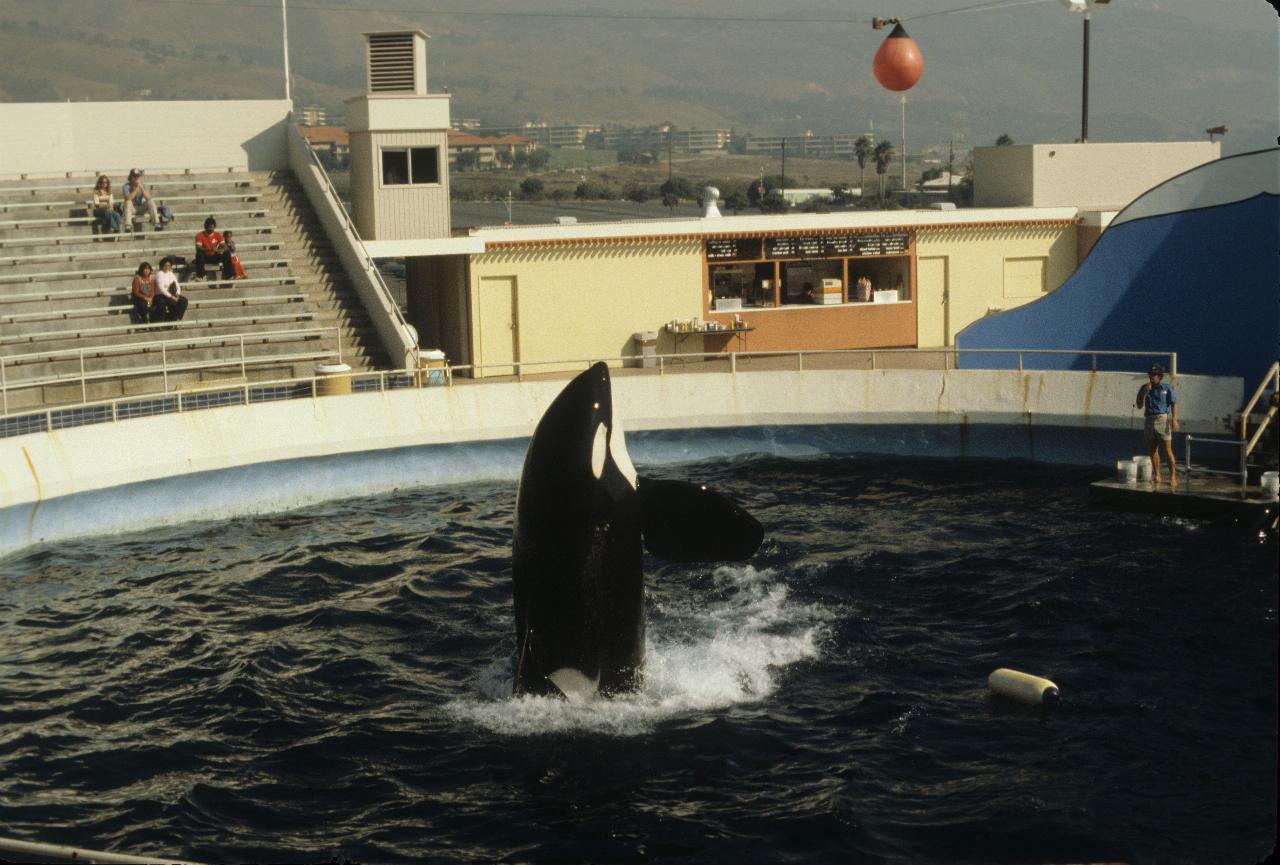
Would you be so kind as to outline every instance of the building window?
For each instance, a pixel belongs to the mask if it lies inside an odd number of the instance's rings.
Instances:
[[[773,281],[774,269],[772,263],[756,263],[712,266],[709,271],[712,291],[712,311],[730,311],[747,308],[773,307],[774,295]]]
[[[383,186],[434,184],[440,183],[439,155],[439,147],[413,147],[415,148],[382,149],[382,182]]]

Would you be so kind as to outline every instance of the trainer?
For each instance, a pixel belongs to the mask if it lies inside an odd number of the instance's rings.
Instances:
[[[1153,472],[1153,483],[1162,483],[1160,452],[1162,449],[1169,464],[1169,481],[1171,489],[1176,490],[1177,486],[1176,464],[1172,447],[1172,434],[1178,431],[1178,419],[1177,398],[1172,388],[1163,382],[1164,368],[1159,364],[1153,364],[1148,371],[1149,381],[1138,390],[1135,406],[1144,409],[1144,440],[1149,448]]]

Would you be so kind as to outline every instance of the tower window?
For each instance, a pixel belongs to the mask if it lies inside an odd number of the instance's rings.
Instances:
[[[415,148],[382,149],[382,182],[383,186],[405,185],[440,184],[439,147],[413,147]]]

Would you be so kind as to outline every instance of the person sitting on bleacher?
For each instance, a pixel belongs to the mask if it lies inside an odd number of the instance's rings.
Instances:
[[[207,262],[215,262],[220,265],[222,278],[227,280],[234,278],[234,269],[230,252],[223,237],[216,229],[216,220],[211,216],[204,221],[204,230],[195,234],[195,271],[197,278],[206,279],[205,267]]]
[[[135,210],[146,210],[153,225],[160,231],[163,227],[162,222],[155,203],[142,181],[142,171],[134,167],[129,173],[127,181],[123,188],[122,193],[124,200],[124,224],[127,231],[135,231]]]
[[[105,175],[100,175],[97,179],[93,192],[91,203],[91,212],[101,233],[119,233],[121,224],[120,215],[115,211],[110,179]]]
[[[159,312],[154,305],[155,282],[150,264],[144,261],[139,266],[132,282],[131,293],[131,300],[133,307],[133,322],[139,324],[146,324],[152,322],[153,312]]]
[[[155,303],[160,312],[159,320],[172,322],[181,321],[188,306],[188,298],[183,295],[177,276],[173,269],[173,259],[165,256],[160,263],[160,269],[154,278]]]
[[[233,238],[233,232],[229,228],[224,234],[224,239],[233,267],[234,275],[236,279],[242,279],[246,278],[246,273],[237,253],[236,244]]]

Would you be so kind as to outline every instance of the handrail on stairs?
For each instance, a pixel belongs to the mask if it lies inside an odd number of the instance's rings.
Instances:
[[[1263,421],[1259,424],[1251,438],[1248,434],[1249,417],[1270,383],[1273,394],[1280,394],[1280,361],[1273,363],[1261,381],[1250,400],[1246,404],[1241,414],[1240,438],[1244,445],[1243,459],[1247,459],[1256,447],[1268,425],[1280,409],[1274,396]]]
[[[330,240],[348,272],[384,346],[393,361],[402,360],[406,371],[416,370],[420,365],[420,349],[415,328],[408,322],[364,244],[323,163],[297,128],[290,121],[287,125],[292,167],[323,223],[329,223],[321,209],[326,209],[334,222],[332,226],[341,236],[330,235]],[[363,286],[358,280],[361,275],[366,280]]]
[[[1184,441],[1184,469],[1189,475],[1193,470],[1203,473],[1239,476],[1242,493],[1248,485],[1248,459],[1259,443],[1270,422],[1275,418],[1280,408],[1274,395],[1265,417],[1251,437],[1248,432],[1249,416],[1270,385],[1274,394],[1280,394],[1280,360],[1271,365],[1253,394],[1241,411],[1239,438],[1220,438],[1186,435]],[[1218,445],[1237,448],[1238,466],[1231,470],[1214,469],[1204,466],[1192,466],[1192,441],[1204,444]]]

